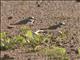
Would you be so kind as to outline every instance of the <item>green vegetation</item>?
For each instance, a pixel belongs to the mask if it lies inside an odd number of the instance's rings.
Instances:
[[[0,46],[0,50],[2,50],[15,49],[21,47],[26,49],[27,52],[31,51],[35,51],[36,52],[37,51],[42,54],[45,55],[49,56],[48,57],[54,58],[54,60],[69,60],[69,59],[66,53],[66,49],[59,46],[56,46],[58,45],[54,42],[61,40],[59,41],[64,41],[62,40],[66,38],[66,37],[65,33],[61,33],[60,35],[55,38],[52,34],[38,34],[38,35],[34,33],[33,32],[29,27],[26,28],[25,26],[21,28],[20,33],[19,35],[13,36],[8,36],[8,33],[4,32],[1,32],[0,35],[0,42],[1,40]],[[80,53],[80,48],[79,50],[79,55]],[[51,58],[47,58],[49,59]]]
[[[0,38],[1,42],[0,45],[0,49],[7,49],[11,47],[13,42],[12,43],[11,38],[7,37],[7,33],[6,32],[2,32],[1,34],[0,32]]]
[[[3,50],[10,49],[12,48],[13,49],[17,47],[18,46],[22,47],[27,46],[31,46],[31,48],[35,49],[35,47],[41,44],[41,43],[46,41],[49,40],[48,35],[42,35],[40,34],[38,35],[32,32],[32,30],[30,28],[22,27],[20,31],[22,32],[18,35],[9,37],[6,35],[9,34],[5,32],[1,32],[0,35],[0,39],[1,41],[0,46],[1,50],[5,49]]]
[[[69,60],[68,56],[66,52],[66,49],[61,47],[53,46],[53,48],[48,48],[48,47],[41,50],[40,52],[43,56],[44,54],[46,55],[50,58],[47,59],[53,58],[55,60]]]
[[[4,32],[1,32],[0,35],[0,41],[1,39],[0,48],[2,50],[10,49],[14,49],[18,46],[19,47],[23,47],[28,46],[34,50],[36,49],[37,51],[37,47],[41,45],[42,43],[42,45],[51,46],[51,43],[53,45],[57,45],[56,42],[58,41],[59,42],[64,41],[62,40],[66,38],[66,34],[62,32],[63,33],[61,33],[55,38],[52,34],[48,34],[42,35],[44,34],[38,34],[38,35],[34,33],[33,32],[29,27],[27,27],[23,26],[20,31],[20,34],[15,36],[10,36],[9,38],[8,33]]]

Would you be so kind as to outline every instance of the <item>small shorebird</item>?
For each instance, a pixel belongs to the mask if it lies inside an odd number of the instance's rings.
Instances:
[[[55,32],[55,30],[53,31],[53,29],[57,29],[58,28],[62,26],[62,25],[66,25],[65,24],[64,22],[61,22],[57,24],[49,27],[48,28],[44,28],[36,31],[37,32],[33,32],[38,35],[40,34],[38,33],[46,33],[50,32]],[[57,32],[62,34],[62,32],[60,31]]]
[[[18,21],[15,23],[9,25],[8,27],[9,29],[15,27],[14,25],[25,25],[25,24],[29,25],[33,25],[35,19],[33,18],[35,17],[29,17],[27,18],[26,18],[22,20]]]
[[[62,26],[62,25],[66,25],[65,24],[64,22],[60,22],[59,24],[54,25],[47,28],[43,28],[40,30],[47,30],[47,29],[51,30],[56,29]]]
[[[9,24],[12,25],[17,25],[28,24],[33,24],[34,22],[34,17],[29,17],[27,18],[26,18],[17,22],[13,24]]]

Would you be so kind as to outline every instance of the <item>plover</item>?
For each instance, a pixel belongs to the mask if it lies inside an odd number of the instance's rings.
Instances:
[[[33,24],[34,22],[34,17],[27,17],[29,18],[24,18],[24,19],[17,22],[13,24],[9,24],[12,25],[17,25],[28,24]]]
[[[63,25],[65,25],[65,22],[59,22],[58,24],[51,26],[47,28],[43,28],[40,30],[45,30],[50,29],[50,30],[59,28],[60,27]]]
[[[23,25],[28,24],[29,25],[33,25],[35,19],[33,18],[35,17],[27,17],[29,18],[25,18],[22,20],[18,21],[15,23],[9,25],[8,28],[10,29],[15,27],[15,25]]]

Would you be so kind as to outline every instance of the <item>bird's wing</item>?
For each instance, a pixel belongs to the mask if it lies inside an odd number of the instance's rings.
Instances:
[[[61,26],[59,25],[54,25],[52,26],[51,26],[47,28],[43,28],[40,30],[44,30],[51,29],[49,30],[56,29],[59,27]]]
[[[19,25],[26,24],[31,21],[29,19],[26,19],[19,21],[11,25]]]

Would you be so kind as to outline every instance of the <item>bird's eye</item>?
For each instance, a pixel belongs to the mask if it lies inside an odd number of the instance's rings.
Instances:
[[[58,23],[61,25],[65,25],[65,23],[63,22]]]

